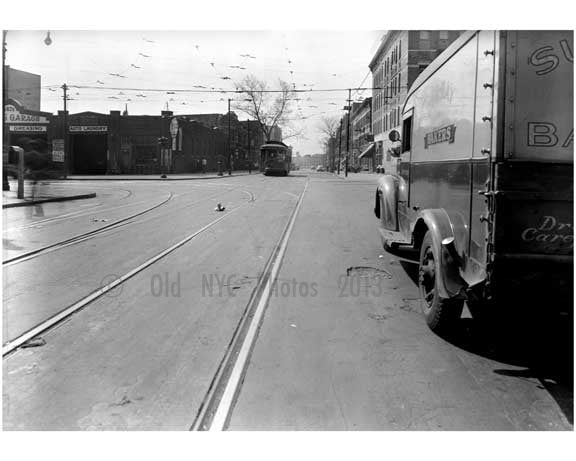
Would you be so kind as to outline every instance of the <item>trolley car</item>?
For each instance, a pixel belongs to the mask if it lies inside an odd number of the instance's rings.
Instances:
[[[291,153],[287,145],[279,141],[269,141],[260,147],[260,171],[265,175],[281,175],[285,176],[289,173],[291,165]]]

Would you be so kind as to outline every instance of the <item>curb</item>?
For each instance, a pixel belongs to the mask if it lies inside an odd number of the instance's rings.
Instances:
[[[113,175],[109,175],[104,177],[99,177],[81,178],[77,177],[73,178],[69,178],[65,181],[181,181],[204,180],[210,180],[234,177],[243,176],[249,176],[249,173],[245,173],[241,174],[233,174],[231,175],[225,174],[221,176],[189,177],[180,178],[178,177],[172,177],[162,178],[158,177],[144,178],[133,177],[135,178],[125,177],[123,174],[121,178]],[[256,171],[253,175],[258,173]]]
[[[96,193],[91,193],[87,194],[84,194],[72,196],[65,196],[49,198],[37,200],[3,204],[1,208],[8,208],[28,206],[52,202],[70,201],[75,200],[87,199],[96,197]]]

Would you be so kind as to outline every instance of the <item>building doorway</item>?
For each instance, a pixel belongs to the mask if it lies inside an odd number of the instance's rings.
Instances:
[[[75,134],[70,136],[70,149],[72,153],[72,174],[106,174],[107,170],[107,134]]]

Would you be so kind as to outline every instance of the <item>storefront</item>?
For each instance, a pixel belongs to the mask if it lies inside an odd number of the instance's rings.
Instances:
[[[52,114],[45,112],[26,110],[16,101],[12,99],[8,99],[4,109],[5,132],[4,135],[4,145],[22,147],[26,153],[31,152],[35,152],[48,155],[50,151],[49,136],[49,131],[50,121]],[[15,163],[17,160],[8,158],[9,163]]]
[[[107,115],[91,112],[84,112],[77,114],[73,114],[69,116],[68,125],[68,151],[70,155],[68,162],[69,174],[106,174],[108,171],[108,136],[109,132]]]

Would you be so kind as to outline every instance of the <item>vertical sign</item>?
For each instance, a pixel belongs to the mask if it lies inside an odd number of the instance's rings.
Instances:
[[[65,155],[64,150],[64,140],[62,139],[54,139],[52,142],[52,161],[57,162],[64,162]]]

